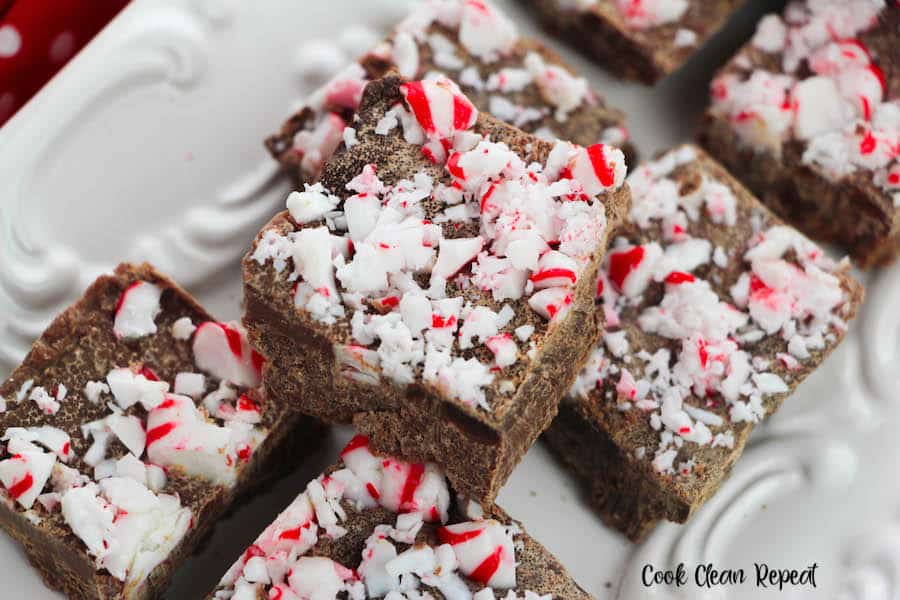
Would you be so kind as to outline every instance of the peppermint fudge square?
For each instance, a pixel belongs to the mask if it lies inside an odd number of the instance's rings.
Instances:
[[[520,36],[513,22],[489,2],[478,0],[425,0],[397,27],[391,36],[312,95],[301,109],[286,122],[279,133],[270,137],[266,143],[274,157],[296,174],[301,182],[316,180],[325,162],[341,142],[356,110],[367,82],[385,75],[391,69],[397,69],[402,76],[413,81],[442,74],[456,81],[464,93],[478,108],[525,131],[550,140],[558,138],[586,146],[601,142],[621,148],[630,162],[634,155],[622,113],[605,105],[602,98],[555,53],[536,39]]]
[[[161,597],[173,573],[241,493],[277,471],[284,458],[316,438],[317,427],[259,389],[261,358],[252,350],[240,325],[216,322],[182,289],[148,265],[122,265],[112,275],[100,277],[76,304],[61,314],[40,337],[24,361],[0,387],[0,525],[20,543],[48,585],[75,599],[140,599]]]
[[[772,14],[762,20],[753,39],[729,62],[712,83],[712,101],[699,140],[779,215],[816,240],[840,243],[861,268],[892,263],[900,251],[900,5],[882,0],[820,0],[790,2],[782,15]]]
[[[400,598],[494,600],[588,600],[592,598],[573,581],[562,565],[498,507],[485,514],[479,505],[453,494],[439,467],[431,463],[413,463],[373,454],[364,435],[357,435],[342,452],[338,463],[316,479],[272,522],[225,574],[211,598],[218,600],[265,600]]]
[[[608,251],[598,286],[607,324],[602,343],[594,351],[544,439],[586,484],[591,500],[607,523],[638,542],[660,519],[684,522],[720,487],[743,448],[754,425],[773,413],[798,384],[814,371],[841,340],[862,299],[863,289],[847,274],[848,262],[833,263],[820,248],[778,219],[700,149],[685,145],[637,168],[627,179],[634,195],[629,225]]]
[[[252,340],[270,360],[264,370],[265,383],[276,395],[297,398],[299,410],[331,422],[353,423],[381,452],[440,464],[455,488],[473,499],[491,501],[519,460],[556,413],[558,401],[569,388],[600,330],[592,293],[609,234],[625,217],[630,195],[624,182],[625,166],[621,151],[599,144],[585,148],[566,142],[548,143],[480,113],[448,78],[410,82],[391,76],[367,85],[352,140],[327,163],[320,182],[288,197],[288,210],[276,216],[259,234],[244,262],[246,315],[244,321]]]
[[[651,84],[679,69],[708,39],[722,28],[729,17],[741,4],[741,0],[523,0],[533,9],[547,30],[577,47],[603,67],[623,77]]]

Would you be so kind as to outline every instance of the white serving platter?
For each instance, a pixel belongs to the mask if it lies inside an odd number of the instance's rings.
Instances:
[[[239,260],[256,230],[281,206],[289,187],[260,143],[323,77],[337,68],[335,55],[350,60],[404,13],[409,0],[265,0],[136,0],[0,131],[0,375],[5,376],[53,317],[97,275],[122,260],[149,260],[182,282],[222,319],[240,316]],[[602,525],[582,501],[579,489],[539,443],[532,449],[500,495],[499,502],[562,560],[582,585],[599,598],[737,598],[854,598],[876,600],[900,597],[900,424],[900,266],[867,276],[868,299],[846,342],[776,415],[755,433],[750,447],[721,491],[687,526],[663,525],[638,547]],[[620,82],[553,40],[549,42],[581,69],[613,105],[628,110],[631,131],[643,156],[688,139],[705,102],[710,73],[751,33],[756,17],[778,2],[754,1],[685,69],[655,88]],[[168,598],[202,598],[249,542],[335,454],[349,433],[340,429],[319,452],[298,462],[296,472],[221,521],[204,550],[180,571]],[[747,570],[748,580],[744,585],[710,589],[642,586],[641,573],[647,563],[659,569],[681,562]],[[41,583],[16,545],[0,535],[0,598],[58,598]],[[818,562],[817,588],[758,589],[754,584],[754,561],[796,570]],[[500,1],[527,33],[538,31],[516,0]]]

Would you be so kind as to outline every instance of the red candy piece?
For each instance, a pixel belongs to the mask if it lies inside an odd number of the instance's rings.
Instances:
[[[645,249],[641,246],[637,246],[626,251],[611,254],[609,258],[609,277],[617,287],[621,290],[628,275],[639,266],[645,255]]]

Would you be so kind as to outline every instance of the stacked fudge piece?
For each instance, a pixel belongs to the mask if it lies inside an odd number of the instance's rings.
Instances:
[[[373,454],[364,436],[356,436],[342,452],[338,463],[316,479],[269,525],[224,576],[211,597],[217,600],[242,600],[320,598],[443,598],[485,600],[585,600],[592,598],[573,581],[562,565],[497,506],[486,513],[476,504],[453,495],[440,469],[434,464],[413,463]]]
[[[718,31],[740,4],[740,0],[524,0],[534,11],[548,30],[576,46],[605,68],[621,76],[647,83],[653,83],[676,70],[705,43],[708,38]]]
[[[760,23],[755,37],[733,58],[712,83],[712,103],[700,139],[774,211],[816,239],[841,243],[862,268],[892,262],[900,251],[900,46],[897,41],[900,28],[900,6],[884,0],[791,1],[782,15],[768,15]]]
[[[599,333],[599,318],[594,309],[594,285],[608,235],[625,216],[629,200],[622,151],[600,144],[585,148],[566,142],[548,143],[480,113],[449,79],[406,82],[391,75],[367,85],[350,140],[326,165],[320,182],[288,197],[288,207],[260,232],[244,262],[246,324],[252,341],[269,360],[264,368],[265,383],[274,393],[298,399],[299,409],[330,422],[352,422],[380,452],[439,463],[456,490],[480,501],[492,501],[515,465],[556,414],[558,401],[570,386]]]
[[[266,143],[272,154],[303,182],[316,179],[324,163],[344,139],[346,126],[350,126],[366,83],[395,69],[407,79],[414,80],[444,75],[454,80],[477,108],[528,132],[550,140],[560,138],[586,147],[600,142],[620,147],[630,162],[634,152],[629,142],[622,113],[605,105],[603,99],[554,52],[536,39],[519,36],[514,24],[491,4],[480,0],[424,0],[395,30],[386,40],[312,95],[301,109],[286,122],[279,133],[269,138]]]
[[[634,197],[629,221],[609,250],[598,284],[600,307],[607,317],[603,343],[596,347],[545,438],[554,450],[589,487],[590,497],[606,522],[637,542],[661,519],[683,522],[716,491],[739,456],[754,425],[768,416],[841,340],[862,299],[862,287],[847,275],[848,263],[833,263],[818,246],[779,220],[711,158],[694,146],[683,146],[639,167],[627,178]]]
[[[251,348],[240,325],[216,322],[186,292],[149,266],[120,265],[113,275],[100,277],[74,306],[62,313],[42,335],[24,361],[0,388],[0,525],[21,544],[48,584],[74,598],[156,598],[163,592],[173,572],[244,491],[278,472],[288,456],[293,463],[304,447],[316,440],[320,428],[259,388],[262,359]]]

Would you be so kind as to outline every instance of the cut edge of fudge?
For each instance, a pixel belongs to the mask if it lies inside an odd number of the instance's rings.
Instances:
[[[143,434],[144,420],[139,415],[139,403],[122,410],[103,373],[80,374],[91,379],[91,390],[72,387],[73,371],[92,364],[95,370],[115,356],[135,358],[145,351],[144,358],[172,360],[171,364],[155,364],[135,373],[136,364],[119,365],[132,374],[131,383],[141,380],[144,394],[158,395],[155,377],[173,367],[188,364],[188,349],[167,354],[167,340],[140,342],[163,317],[155,315],[153,307],[177,310],[184,318],[176,335],[190,337],[194,332],[194,324],[216,323],[191,295],[149,265],[121,264],[112,274],[99,277],[78,301],[55,318],[20,365],[0,388],[6,403],[0,416],[4,437],[0,467],[0,526],[23,546],[27,557],[49,586],[79,598],[154,598],[164,592],[180,562],[201,545],[216,522],[250,491],[285,472],[284,457],[304,452],[321,436],[322,427],[311,419],[283,409],[264,390],[241,387],[248,408],[267,408],[265,438],[248,443],[246,464],[237,469],[233,480],[215,484],[169,462],[165,468],[150,463],[143,449],[153,429]],[[61,510],[67,493],[97,484],[97,469],[105,470],[99,481],[117,480],[118,492],[111,485],[94,496],[107,502],[111,493],[124,502],[134,502],[135,495],[155,498],[155,515],[176,520],[159,541],[156,563],[150,548],[127,556],[113,567],[124,569],[121,577],[114,576],[73,530]],[[94,426],[99,414],[120,415],[116,422],[106,421],[92,432],[93,442],[77,430],[88,421]],[[9,454],[12,444],[26,467],[21,477]],[[135,344],[134,349],[84,346],[107,340],[119,345]],[[118,479],[138,480],[143,473],[142,491],[130,489]],[[124,394],[139,389],[120,379],[114,389]],[[18,502],[19,498],[41,492],[27,509]],[[109,529],[92,533],[103,539],[116,539]],[[156,430],[155,439],[162,440],[167,434],[164,427]],[[90,525],[80,524],[82,534],[89,536]],[[9,435],[13,427],[25,427],[18,435]],[[107,440],[91,451],[99,435]],[[110,452],[120,455],[118,461],[105,457]],[[28,446],[30,436],[21,434],[26,430],[36,433]],[[132,577],[137,564],[145,571]],[[60,374],[54,382],[40,379]],[[139,445],[141,454],[136,457],[131,451]],[[143,431],[138,436],[134,426],[139,424]],[[48,468],[50,476],[42,482]]]
[[[478,600],[548,596],[555,600],[587,600],[592,597],[577,584],[558,560],[499,507],[487,509],[454,493],[435,464],[411,463],[371,452],[366,436],[357,434],[342,452],[340,460],[310,484],[257,538],[228,571],[208,598],[219,600],[237,600],[275,597],[292,600],[314,589],[355,598],[381,597],[403,589],[400,574],[417,589],[440,598],[469,597]]]
[[[622,13],[613,0],[596,0],[592,2],[570,2],[571,8],[562,7],[563,0],[529,0],[543,26],[549,33],[570,43],[606,69],[621,77],[639,81],[646,84],[653,84],[677,70],[712,36],[718,32],[740,3],[735,0],[716,0],[712,2],[679,2],[661,3],[658,14],[642,11],[631,16]]]
[[[585,146],[600,142],[620,147],[629,165],[636,160],[636,150],[630,141],[623,112],[607,106],[603,98],[556,52],[535,38],[518,35],[512,22],[490,3],[485,3],[480,11],[461,1],[456,11],[436,7],[440,2],[425,2],[397,26],[388,38],[310,95],[303,105],[283,123],[279,131],[266,139],[265,144],[271,155],[293,174],[299,184],[317,180],[322,165],[341,142],[344,127],[350,125],[365,83],[382,77],[395,68],[408,80],[420,79],[431,73],[441,72],[454,79],[478,108],[531,133],[540,132],[544,138],[557,137]],[[297,146],[309,147],[302,152]]]
[[[356,351],[347,318],[331,328],[297,310],[282,278],[269,263],[278,242],[298,227],[288,211],[278,215],[261,231],[244,261],[246,325],[252,339],[270,359],[264,371],[265,382],[278,396],[302,398],[299,409],[330,422],[350,422],[372,438],[372,444],[382,452],[423,461],[439,461],[456,488],[478,500],[492,500],[515,465],[554,416],[557,403],[583,363],[600,327],[593,303],[595,270],[602,258],[606,237],[625,218],[630,194],[610,180],[615,190],[602,194],[607,227],[590,235],[591,255],[578,270],[585,276],[568,273],[578,280],[571,292],[552,300],[559,292],[539,291],[549,304],[534,303],[543,313],[530,309],[524,298],[514,299],[513,326],[539,332],[536,360],[522,367],[527,338],[504,333],[501,344],[517,346],[508,380],[498,375],[490,383],[489,413],[471,401],[452,400],[454,377],[441,373],[437,387],[421,379],[421,365],[415,365],[416,380],[404,391],[374,371],[375,386],[364,357],[373,355],[372,350]],[[343,185],[364,175],[370,163],[378,166],[373,171],[392,184],[424,171],[434,177],[436,194],[454,193],[451,183],[460,181],[446,174],[440,161],[434,164],[422,156],[444,150],[432,140],[422,146],[404,141],[399,131],[373,132],[383,125],[386,113],[405,112],[401,77],[391,76],[368,84],[356,124],[358,142],[350,148],[342,147],[327,165],[320,184],[344,196]],[[457,134],[462,140],[474,132],[506,143],[527,163],[546,160],[554,146],[481,113],[472,130]],[[453,283],[448,297],[467,297],[497,315],[505,303],[471,286],[463,290]],[[424,327],[456,331],[461,315],[434,312],[442,319]],[[477,346],[466,352],[466,361],[491,360],[502,349]],[[589,151],[559,141],[561,151],[583,160]],[[411,82],[413,86],[435,86],[433,90],[456,88],[446,79],[441,82]],[[568,303],[568,310],[548,328],[546,319]],[[449,207],[429,196],[429,214]],[[478,233],[478,224],[468,220],[457,231]],[[580,221],[574,220],[571,240],[588,239],[577,233]],[[598,145],[594,152],[607,152],[621,162],[621,154]],[[505,395],[499,392],[503,380],[513,382]],[[587,163],[572,165],[580,175]],[[583,202],[565,202],[576,210]],[[594,186],[590,198],[603,190]],[[407,125],[416,131],[406,112]],[[468,379],[457,382],[464,389]],[[493,204],[487,210],[501,210]]]
[[[570,396],[561,403],[559,415],[543,437],[550,447],[585,485],[589,499],[606,523],[638,542],[662,519],[683,523],[715,493],[740,455],[755,423],[776,411],[797,386],[812,372],[841,341],[848,321],[854,318],[864,295],[862,286],[849,276],[849,263],[824,260],[820,249],[795,232],[785,239],[800,240],[811,258],[804,268],[821,263],[830,294],[841,292],[826,309],[836,317],[821,331],[822,343],[798,335],[796,348],[781,338],[782,326],[768,334],[759,323],[770,316],[764,310],[766,299],[775,299],[782,289],[744,265],[743,253],[777,237],[770,232],[791,231],[709,156],[694,146],[682,146],[638,167],[628,179],[635,197],[631,224],[621,232],[630,243],[607,251],[608,262],[627,255],[633,240],[640,240],[642,250],[651,242],[662,242],[667,231],[689,235],[681,241],[692,241],[700,231],[738,245],[688,271],[673,270],[656,284],[651,281],[638,297],[654,299],[631,308],[616,302],[600,304],[611,324]],[[652,320],[668,315],[687,314],[674,303],[662,304],[671,290],[695,281],[693,273],[711,285],[728,305],[746,284],[752,305],[741,309],[753,315],[729,335],[733,348],[703,334],[676,332],[677,317],[668,322]],[[701,194],[698,209],[721,188],[702,193],[704,179],[728,187],[735,199],[735,225],[718,225],[710,218],[664,221],[665,228],[657,223],[664,202],[660,182],[671,177],[677,194]],[[705,401],[696,394],[697,378],[682,384],[678,377],[693,375],[690,360],[695,341],[700,361],[710,361],[698,372],[712,392]],[[664,349],[672,379],[636,364],[643,360],[649,366]],[[625,293],[608,265],[603,266],[603,288]],[[785,256],[799,266],[798,249],[792,246],[771,263],[779,267]],[[746,352],[748,372],[730,359],[737,352]],[[675,401],[667,406],[667,394],[690,384]],[[634,180],[649,173],[651,185]],[[744,378],[726,381],[736,369]],[[684,411],[681,402],[691,399],[691,411]],[[716,377],[706,374],[716,372],[718,360],[724,370]],[[639,266],[622,280],[626,287]],[[811,277],[819,277],[818,266],[809,271]],[[726,389],[736,396],[731,401],[724,397]],[[657,263],[665,271],[673,264]],[[679,244],[670,238],[668,249]],[[643,219],[651,230],[639,227]]]
[[[846,4],[853,17],[840,20],[842,41],[812,39],[810,51],[802,52],[785,46],[786,35],[799,35],[802,26],[784,19],[808,19],[807,28],[829,16],[825,13],[808,13],[805,3],[794,6],[793,13],[771,14],[762,19],[754,36],[717,75],[711,86],[712,105],[705,115],[697,138],[780,216],[816,240],[841,244],[862,269],[893,263],[900,250],[900,146],[891,148],[891,139],[900,136],[900,71],[896,47],[896,32],[900,24],[900,11],[893,5],[880,9],[872,27],[867,18],[875,3]],[[763,97],[757,92],[764,87],[771,91]],[[835,215],[853,215],[852,219],[835,218]]]

